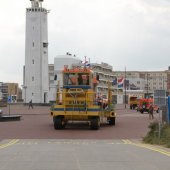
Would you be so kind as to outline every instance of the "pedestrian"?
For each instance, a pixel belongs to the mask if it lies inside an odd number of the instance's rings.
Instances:
[[[32,98],[29,103],[29,108],[30,110],[30,106],[33,110]]]
[[[150,105],[149,110],[149,119],[154,119],[153,113],[154,111],[153,105]]]

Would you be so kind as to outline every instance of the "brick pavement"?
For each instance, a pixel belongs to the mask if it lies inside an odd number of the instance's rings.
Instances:
[[[116,121],[116,125],[114,126],[102,125],[100,129],[96,131],[89,130],[88,124],[71,124],[64,130],[54,130],[52,118],[50,115],[50,106],[34,106],[34,109],[28,109],[28,106],[20,105],[10,105],[10,114],[21,114],[22,116],[21,121],[11,122],[0,122],[0,140],[3,139],[19,138],[20,139],[45,139],[49,138],[54,139],[140,139],[145,136],[148,130],[148,126],[151,121],[149,119],[147,114],[141,114],[135,110],[125,109],[123,105],[118,105],[116,108],[117,116]],[[5,114],[9,114],[9,107],[5,107],[7,108],[2,108]],[[158,115],[157,117],[153,120],[157,120]]]

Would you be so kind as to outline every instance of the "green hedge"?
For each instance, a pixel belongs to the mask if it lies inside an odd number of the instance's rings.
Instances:
[[[155,144],[164,145],[169,148],[170,148],[170,125],[166,124],[161,125],[160,136],[159,138],[159,124],[158,122],[154,122],[149,125],[149,129],[150,129],[146,136],[143,139],[143,141],[146,143]]]

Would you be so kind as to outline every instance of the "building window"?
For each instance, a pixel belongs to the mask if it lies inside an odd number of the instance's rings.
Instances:
[[[34,81],[34,76],[32,76],[32,81]]]
[[[47,42],[43,42],[43,47],[48,47],[48,43]]]
[[[32,64],[34,64],[34,58],[32,61]]]
[[[32,44],[34,48],[34,41]]]

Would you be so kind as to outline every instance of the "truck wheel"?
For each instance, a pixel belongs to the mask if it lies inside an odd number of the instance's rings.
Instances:
[[[100,121],[98,117],[93,117],[90,121],[91,125],[90,123],[90,127],[92,130],[96,130],[100,128]]]
[[[57,129],[55,130],[60,129],[64,129],[65,127],[65,123],[62,117],[55,117],[53,118],[54,124],[54,129]]]
[[[110,125],[115,125],[115,117],[110,117],[109,124]]]

